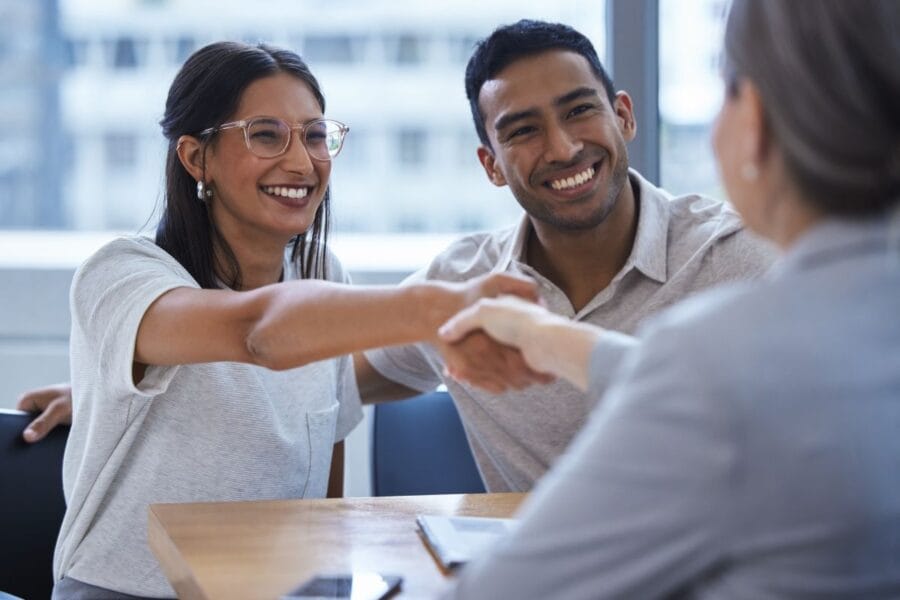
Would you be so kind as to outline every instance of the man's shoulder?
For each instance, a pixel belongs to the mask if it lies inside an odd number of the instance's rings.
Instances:
[[[744,225],[737,211],[727,202],[700,194],[687,194],[676,196],[670,196],[667,205],[669,216],[670,231],[685,235],[695,233],[707,238],[723,237],[744,229]]]
[[[705,251],[708,260],[721,264],[730,263],[749,276],[766,270],[777,257],[777,251],[773,244],[751,232],[744,224],[739,214],[729,203],[700,194],[690,194],[670,198],[669,204],[669,248],[672,253],[691,255],[699,251]]]
[[[515,239],[516,227],[511,227],[490,231],[467,234],[456,240],[434,258],[425,269],[425,278],[452,281],[461,281],[487,273],[494,269],[500,261],[505,260]]]
[[[640,203],[642,214],[646,211],[654,219],[659,218],[667,223],[670,250],[675,245],[686,245],[696,248],[711,240],[728,236],[743,229],[743,223],[737,211],[728,203],[706,195],[693,193],[677,195],[655,185],[644,178],[637,172],[631,169],[630,176],[637,184],[641,195]]]

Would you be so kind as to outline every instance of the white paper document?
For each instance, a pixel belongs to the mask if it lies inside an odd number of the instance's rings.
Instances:
[[[484,551],[501,537],[512,530],[517,521],[512,519],[456,516],[438,516],[418,515],[417,523],[426,541],[435,555],[446,569],[452,569],[469,561]]]

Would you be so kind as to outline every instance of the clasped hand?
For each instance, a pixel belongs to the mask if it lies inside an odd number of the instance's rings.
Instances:
[[[540,306],[535,284],[528,279],[529,285],[517,285],[523,280],[507,275],[493,275],[470,282],[474,289],[466,308],[451,320],[448,325],[455,323],[449,330],[446,326],[441,331],[446,333],[436,344],[445,362],[445,375],[493,393],[522,389],[535,384],[545,384],[555,380],[554,376],[540,371],[533,362],[530,363],[516,344],[518,336],[513,333],[517,328],[516,316],[531,307],[540,313],[547,314]],[[487,310],[491,306],[514,306],[517,310],[504,313]],[[494,315],[494,319],[484,319],[490,315]]]

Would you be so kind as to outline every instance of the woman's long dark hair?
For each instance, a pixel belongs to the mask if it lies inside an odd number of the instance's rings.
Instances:
[[[203,47],[190,56],[176,76],[169,90],[164,118],[159,122],[168,141],[165,204],[162,216],[156,232],[156,243],[176,259],[196,280],[202,288],[219,288],[223,283],[233,289],[242,289],[242,274],[234,253],[210,217],[207,202],[197,199],[196,182],[183,166],[177,155],[178,138],[183,135],[199,136],[200,132],[226,122],[236,111],[244,90],[257,79],[283,72],[293,75],[308,85],[324,114],[325,102],[318,82],[302,59],[294,52],[261,44],[253,46],[235,42],[218,42]],[[295,236],[291,241],[293,261],[300,261],[300,273],[303,278],[326,278],[325,256],[330,215],[330,190],[326,190],[325,196],[308,231]],[[209,139],[202,139],[204,153]]]

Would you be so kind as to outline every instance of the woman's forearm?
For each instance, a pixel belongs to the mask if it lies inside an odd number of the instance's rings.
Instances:
[[[440,323],[465,305],[464,293],[460,289],[443,284],[429,283],[398,287],[350,286],[322,281],[302,281],[272,286],[259,290],[259,315],[247,332],[247,348],[253,362],[274,369],[290,368],[334,356],[380,346],[433,340]]]
[[[438,327],[450,316],[481,297],[508,294],[535,297],[533,281],[502,274],[496,274],[461,283],[428,282],[406,286],[355,286],[318,280],[304,280],[274,284],[245,292],[176,288],[160,296],[145,312],[138,331],[134,361],[147,365],[166,365],[221,361],[249,362],[274,369],[288,369],[319,360],[379,346],[436,340]]]

